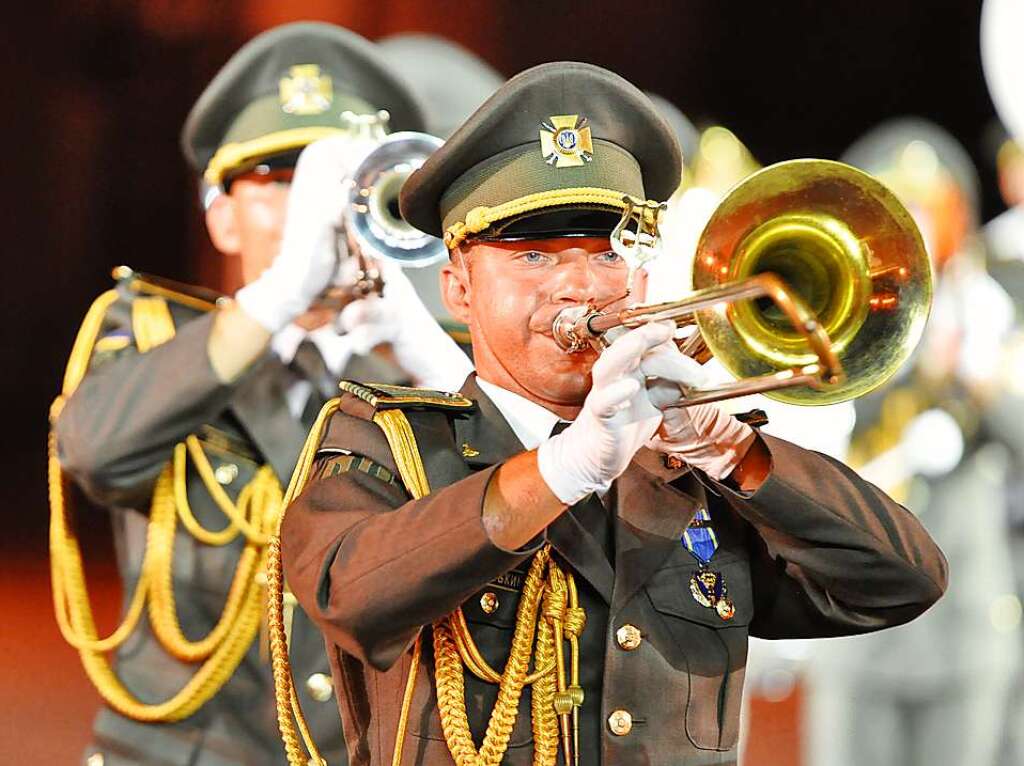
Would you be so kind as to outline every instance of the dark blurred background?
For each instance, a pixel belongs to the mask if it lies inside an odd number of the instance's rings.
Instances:
[[[0,749],[8,763],[71,763],[81,750],[96,699],[73,653],[61,643],[51,617],[47,576],[45,453],[48,405],[59,388],[62,370],[77,327],[92,299],[110,285],[110,267],[120,264],[178,279],[216,284],[216,263],[206,240],[194,182],[178,149],[178,132],[191,103],[229,55],[251,36],[273,25],[297,19],[322,19],[349,27],[372,39],[405,30],[445,34],[480,55],[505,75],[547,60],[574,59],[598,63],[671,100],[697,122],[718,121],[733,129],[763,164],[799,156],[835,157],[864,130],[888,116],[923,115],[950,129],[971,151],[984,180],[986,220],[1001,211],[986,133],[994,114],[981,74],[978,35],[980,1],[923,2],[863,0],[855,3],[795,2],[642,2],[530,3],[490,0],[268,2],[264,0],[78,0],[58,6],[33,2],[5,25],[5,92],[0,137],[4,160],[3,206],[5,231],[2,401],[11,420],[3,443],[4,519],[0,544],[6,571],[0,585],[3,722],[0,726]],[[95,515],[85,533],[97,582],[108,582],[109,544],[102,517]],[[755,722],[766,747],[786,747],[790,734],[771,723],[780,711],[766,706]]]

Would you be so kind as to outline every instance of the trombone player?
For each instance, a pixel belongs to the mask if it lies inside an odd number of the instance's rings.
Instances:
[[[361,128],[379,122],[378,109],[387,109],[392,130],[417,130],[423,125],[417,102],[368,40],[328,24],[302,23],[275,28],[246,44],[211,82],[190,113],[181,138],[186,157],[207,186],[206,225],[215,248],[239,265],[243,284],[227,302],[201,290],[177,288],[129,274],[91,310],[76,345],[57,415],[52,463],[54,584],[61,624],[106,703],[96,720],[94,741],[83,757],[89,766],[132,764],[277,765],[282,758],[271,693],[271,667],[260,634],[265,596],[264,547],[280,513],[281,484],[287,481],[311,421],[342,375],[421,381],[450,365],[470,364],[430,318],[408,285],[400,306],[390,297],[351,301],[341,314],[349,333],[337,332],[338,307],[321,300],[345,251],[336,230],[349,176],[373,144]],[[68,491],[61,468],[96,502],[112,511],[126,598],[125,622],[111,637],[98,637],[89,609],[77,546],[59,496]],[[320,634],[303,616],[297,614],[292,635],[302,698],[331,766],[345,763],[345,751]],[[361,354],[358,341],[389,342],[404,371],[378,354]],[[403,286],[400,270],[388,274],[387,290]],[[117,650],[116,667],[106,657]]]
[[[509,80],[405,183],[402,212],[415,227],[446,239],[452,259],[442,273],[442,293],[452,314],[469,325],[477,369],[456,394],[345,383],[342,398],[328,405],[309,443],[296,482],[309,481],[282,519],[281,551],[288,584],[327,639],[352,764],[579,763],[734,764],[747,637],[814,637],[873,631],[912,620],[940,597],[947,583],[944,557],[911,514],[837,462],[759,432],[711,403],[677,409],[683,390],[701,386],[702,370],[672,344],[673,326],[650,322],[620,334],[599,354],[589,345],[569,354],[554,340],[556,316],[595,304],[612,314],[627,298],[643,298],[643,272],[634,272],[611,236],[623,214],[624,197],[664,199],[678,186],[681,156],[670,129],[644,94],[612,72],[587,64],[557,61],[528,70]]]

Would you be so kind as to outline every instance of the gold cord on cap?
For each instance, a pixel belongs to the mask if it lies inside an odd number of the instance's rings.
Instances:
[[[456,222],[445,230],[444,241],[449,250],[456,248],[471,235],[483,232],[492,224],[536,210],[569,205],[599,205],[622,210],[624,206],[622,192],[596,187],[578,187],[572,188],[547,190],[515,199],[493,207],[475,207],[467,213],[465,222]]]

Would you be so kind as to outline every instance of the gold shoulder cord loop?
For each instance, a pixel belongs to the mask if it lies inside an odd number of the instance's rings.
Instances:
[[[295,597],[285,589],[281,556],[280,526],[288,507],[306,484],[326,425],[337,410],[340,400],[335,397],[324,405],[305,442],[283,500],[281,513],[269,541],[267,563],[267,613],[278,723],[289,766],[319,766],[326,763],[312,739],[295,690],[289,656],[288,643],[289,639],[287,625],[290,620],[286,613],[294,607]],[[309,755],[308,760],[304,757],[299,742],[300,734]]]
[[[50,532],[51,566],[55,613],[63,637],[79,652],[86,672],[107,704],[123,715],[144,722],[171,722],[190,716],[216,694],[233,673],[249,649],[259,627],[264,592],[257,576],[264,564],[269,533],[275,528],[281,505],[281,488],[269,466],[259,468],[250,484],[243,488],[235,505],[216,481],[199,441],[192,435],[175,448],[174,455],[155,485],[142,570],[122,623],[107,637],[99,638],[88,596],[82,557],[65,498],[68,481],[59,464],[55,432],[51,431],[48,442],[48,476],[51,517]],[[224,546],[240,534],[247,538],[220,620],[206,637],[196,642],[185,638],[177,618],[172,585],[173,546],[178,518],[201,543]],[[156,638],[171,655],[185,662],[203,662],[189,681],[172,698],[157,704],[142,703],[120,681],[104,654],[120,647],[136,628],[148,603],[149,618]],[[66,401],[85,377],[106,313],[119,297],[113,289],[104,294],[92,305],[79,331],[67,365],[62,392],[51,407],[51,423],[56,421]],[[165,298],[157,296],[137,296],[132,303],[132,332],[139,352],[143,354],[175,336],[175,327]],[[187,457],[191,457],[204,484],[229,521],[225,529],[213,533],[201,527],[189,508],[185,483]]]

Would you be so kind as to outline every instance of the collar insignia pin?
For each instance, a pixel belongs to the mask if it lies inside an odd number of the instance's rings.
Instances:
[[[468,458],[472,458],[477,456],[481,453],[467,442],[464,442],[461,446],[461,453],[463,457]]]
[[[541,151],[545,162],[557,168],[581,166],[593,160],[593,145],[590,126],[587,118],[576,115],[556,115],[541,123],[540,130]]]
[[[282,110],[287,113],[301,115],[313,115],[325,112],[330,106],[333,100],[332,78],[328,75],[321,73],[320,67],[315,64],[292,65],[287,75],[279,81],[279,97]]]

